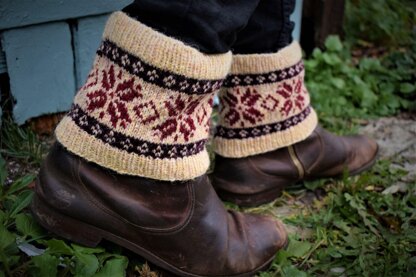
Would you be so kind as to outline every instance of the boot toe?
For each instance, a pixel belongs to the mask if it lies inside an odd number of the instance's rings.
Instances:
[[[376,141],[368,137],[361,135],[357,135],[351,136],[345,138],[344,140],[347,146],[348,152],[348,169],[351,175],[357,174],[361,172],[370,168],[374,163],[376,159],[378,151],[378,145]]]

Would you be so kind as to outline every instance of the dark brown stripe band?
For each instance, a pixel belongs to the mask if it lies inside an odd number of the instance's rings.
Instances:
[[[207,140],[201,140],[193,143],[185,144],[158,144],[125,135],[112,129],[86,113],[77,105],[73,105],[68,115],[70,116],[77,126],[92,136],[115,148],[142,156],[149,157],[156,159],[175,159],[195,155],[203,151]]]
[[[262,74],[240,74],[228,75],[223,85],[225,87],[246,86],[251,85],[256,85],[274,83],[289,79],[294,77],[301,73],[304,69],[304,65],[302,61],[301,61],[296,64],[287,68],[280,70],[275,71]]]
[[[223,80],[203,80],[190,78],[180,75],[158,68],[146,63],[135,56],[122,49],[112,42],[108,40],[104,40],[97,51],[97,55],[105,57],[121,67],[131,74],[137,76],[147,82],[168,89],[188,94],[204,94],[211,93],[217,90],[222,86]]]
[[[263,125],[254,127],[246,128],[228,128],[221,126],[217,127],[215,136],[227,139],[242,139],[253,138],[262,136],[286,130],[304,121],[311,112],[311,107],[309,106],[300,113],[280,122]]]

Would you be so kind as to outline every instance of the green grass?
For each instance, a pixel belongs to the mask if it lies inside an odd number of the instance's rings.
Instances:
[[[297,232],[291,233],[289,248],[278,253],[269,271],[257,274],[262,277],[277,276],[411,276],[416,273],[416,181],[409,183],[404,191],[389,193],[382,193],[407,174],[403,169],[391,167],[391,160],[380,160],[372,170],[357,177],[345,178],[341,180],[324,180],[306,183],[304,187],[286,193],[273,203],[245,210],[246,212],[271,214],[283,220],[288,226],[296,227]],[[132,254],[123,250],[119,247],[109,244],[92,249],[80,246],[65,240],[53,237],[42,229],[34,220],[26,208],[34,194],[28,187],[35,177],[33,174],[27,174],[4,186],[7,174],[5,159],[0,159],[0,276],[122,276],[127,272],[141,276],[157,276]],[[306,192],[324,190],[324,197],[307,205],[301,202]],[[284,206],[291,210],[290,215],[281,216],[277,211]],[[35,161],[20,155],[11,155],[14,159],[18,158],[30,163]],[[27,143],[34,143],[39,148],[41,144],[37,139]],[[25,254],[29,250],[40,255],[32,256]],[[228,208],[241,209],[234,205],[227,204]],[[34,160],[36,155],[31,155]]]
[[[389,160],[379,160],[372,170],[356,177],[305,183],[302,187],[287,192],[273,203],[245,210],[246,212],[271,214],[283,220],[291,231],[289,248],[279,251],[269,271],[257,274],[262,277],[281,276],[416,276],[416,179],[409,182],[400,190],[391,190],[407,173],[402,169],[390,165],[400,163],[400,157],[394,157]],[[322,125],[338,133],[356,132],[358,126],[369,119],[397,114],[402,111],[414,111],[416,101],[416,41],[414,31],[414,12],[397,0],[381,1],[348,0],[345,28],[349,42],[342,42],[336,37],[329,37],[324,50],[316,50],[305,60],[306,82]],[[151,271],[147,265],[135,255],[113,244],[106,244],[94,249],[83,247],[50,235],[35,222],[27,208],[34,194],[28,186],[34,179],[46,150],[46,144],[27,128],[20,128],[7,119],[2,122],[0,156],[0,276],[117,276],[130,275],[156,277],[157,273]],[[381,45],[389,50],[380,57],[356,60],[351,55],[352,49],[364,46]],[[307,204],[302,203],[312,191],[323,196]],[[10,167],[16,163],[21,166],[16,174]],[[237,206],[226,203],[228,208],[242,210]]]

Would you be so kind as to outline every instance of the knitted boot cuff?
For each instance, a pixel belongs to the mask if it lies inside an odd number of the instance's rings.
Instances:
[[[310,104],[310,98],[304,83],[304,69],[301,50],[298,42],[294,42],[276,53],[264,54],[234,55],[230,74],[224,83],[224,87],[220,93],[220,105],[219,121],[214,140],[215,151],[222,156],[238,158],[267,152],[290,145],[305,139],[310,135],[317,125],[317,116]]]
[[[205,146],[209,133],[209,122],[212,109],[212,99],[215,92],[220,88],[231,65],[231,53],[212,55],[207,55],[174,39],[164,35],[148,27],[120,12],[115,12],[109,19],[92,69],[85,84],[76,95],[73,106],[58,126],[55,133],[58,141],[70,151],[90,161],[119,173],[139,176],[161,180],[185,180],[197,177],[205,173],[209,165],[209,159]]]

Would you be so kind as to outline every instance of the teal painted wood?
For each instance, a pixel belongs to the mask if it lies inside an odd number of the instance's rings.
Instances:
[[[13,111],[14,119],[18,124],[22,124],[28,119],[32,117],[47,113],[53,113],[68,110],[72,101],[75,89],[74,64],[71,43],[71,34],[69,26],[63,22],[59,22],[9,30],[2,33],[2,44],[6,54],[6,58],[10,82],[11,91],[16,101]]]
[[[2,48],[1,43],[0,42],[0,74],[7,72],[7,67],[6,63],[5,54]]]
[[[112,12],[112,11],[121,9],[132,2],[134,0],[0,0],[0,30],[3,29],[18,27],[46,22],[62,20],[70,18],[75,18]]]
[[[97,49],[101,40],[103,31],[107,20],[109,16],[109,14],[105,15],[83,18],[78,20],[77,24],[73,28],[73,35],[74,47],[77,88],[79,89],[84,83],[91,69],[95,55]]]
[[[292,34],[294,40],[300,41],[301,29],[302,14],[303,0],[296,0],[295,10],[294,11],[291,16],[291,20],[295,22],[295,27]]]

